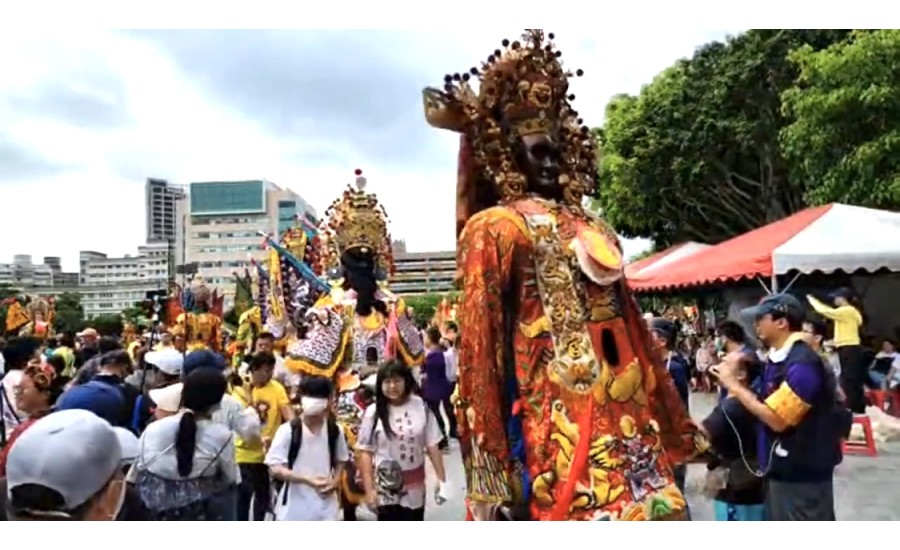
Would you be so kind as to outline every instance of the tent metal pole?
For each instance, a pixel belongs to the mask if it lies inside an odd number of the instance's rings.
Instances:
[[[771,289],[770,294],[775,294],[779,293],[778,277],[777,274],[773,273],[771,277]]]

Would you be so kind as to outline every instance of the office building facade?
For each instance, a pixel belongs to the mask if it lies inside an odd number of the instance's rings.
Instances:
[[[434,293],[446,293],[455,289],[454,280],[456,269],[456,251],[420,252],[399,252],[399,243],[395,243],[394,250],[395,273],[390,280],[390,289],[395,293],[402,296],[409,296]]]
[[[180,248],[183,252],[180,264],[197,266],[197,274],[211,287],[224,294],[226,309],[232,306],[235,287],[233,273],[242,271],[249,263],[251,257],[261,262],[267,257],[261,234],[279,235],[288,228],[293,226],[297,215],[316,220],[315,210],[300,195],[264,180],[225,182],[200,182],[190,184],[184,212],[184,231]]]

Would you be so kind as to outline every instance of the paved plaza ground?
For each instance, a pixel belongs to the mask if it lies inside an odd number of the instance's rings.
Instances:
[[[865,520],[874,521],[889,521],[900,520],[900,442],[879,444],[879,456],[875,458],[852,456],[846,457],[843,464],[838,467],[835,480],[836,510],[838,520],[845,521]],[[426,521],[456,521],[465,519],[465,510],[462,500],[465,482],[458,448],[454,442],[452,450],[445,458],[448,475],[459,498],[438,507],[430,498],[426,509]],[[687,495],[694,520],[708,521],[713,519],[712,502],[700,493],[706,468],[701,465],[691,465],[688,472]],[[714,403],[713,396],[693,394],[692,399],[692,416],[699,419],[708,414]],[[429,479],[432,484],[435,477],[429,468]]]

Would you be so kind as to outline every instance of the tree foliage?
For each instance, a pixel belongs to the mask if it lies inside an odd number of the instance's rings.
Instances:
[[[81,296],[76,293],[64,293],[57,296],[55,303],[55,308],[54,327],[57,332],[76,332],[81,330],[85,327],[84,312],[81,302]]]
[[[102,335],[107,336],[112,336],[121,335],[123,330],[123,317],[119,314],[104,314],[94,317],[89,321],[89,325],[96,330]]]
[[[607,219],[625,237],[648,237],[660,248],[685,241],[718,242],[783,217],[804,207],[804,187],[789,182],[788,170],[778,148],[778,136],[783,126],[780,93],[793,84],[798,72],[787,54],[807,44],[815,52],[845,38],[847,31],[821,30],[752,30],[724,42],[714,42],[700,47],[691,59],[680,61],[657,76],[638,96],[616,95],[606,108],[606,123],[602,130],[599,203]]]
[[[412,307],[414,311],[414,321],[419,326],[427,325],[433,318],[438,306],[446,295],[440,294],[422,294],[424,295],[413,296],[403,299],[408,307]]]
[[[781,148],[790,165],[793,181],[806,182],[807,200],[814,204],[841,202],[880,208],[897,208],[900,204],[900,30],[855,31],[850,40],[819,51],[804,46],[791,53],[790,60],[798,67],[800,75],[795,85],[782,94],[783,112],[790,122],[781,132]]]

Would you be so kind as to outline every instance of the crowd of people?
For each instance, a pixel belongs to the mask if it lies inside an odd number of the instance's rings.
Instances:
[[[850,289],[841,288],[824,300],[807,295],[807,305],[788,294],[770,296],[742,313],[743,320],[755,322],[755,333],[747,333],[741,323],[726,319],[699,337],[672,321],[647,316],[650,330],[663,349],[667,367],[682,397],[691,392],[716,394],[718,405],[701,424],[710,439],[717,456],[708,462],[706,494],[715,500],[715,513],[717,520],[807,519],[834,520],[833,470],[842,461],[841,441],[849,436],[853,414],[865,414],[865,408],[873,404],[866,396],[870,390],[891,392],[897,388],[900,368],[896,346],[891,338],[882,338],[863,345],[864,316],[858,300]]]
[[[354,454],[365,505],[382,521],[423,520],[425,502],[425,459],[429,459],[440,482],[434,498],[443,503],[449,494],[443,462],[449,438],[457,436],[451,398],[455,373],[456,324],[449,322],[443,332],[432,326],[426,331],[428,354],[420,373],[395,360],[382,363],[354,396],[366,404],[357,442],[351,447],[335,420],[337,389],[329,377],[295,376],[285,368],[282,356],[272,349],[272,334],[259,333],[254,352],[235,370],[225,356],[207,349],[187,351],[166,331],[154,346],[131,346],[114,336],[100,336],[94,329],[42,341],[33,337],[15,337],[3,342],[4,375],[0,383],[0,480],[0,515],[3,519],[130,520],[325,520],[356,519],[356,504],[346,502],[341,491],[344,470]],[[404,481],[393,494],[382,487],[393,475]]]
[[[286,369],[269,333],[259,334],[254,353],[236,370],[225,356],[206,349],[187,352],[167,332],[154,347],[130,345],[92,330],[43,341],[30,337],[13,338],[3,343],[4,371],[0,401],[2,412],[0,473],[7,501],[0,508],[9,519],[208,520],[315,520],[356,519],[356,506],[343,498],[340,488],[344,469],[354,456],[365,504],[382,520],[424,520],[426,456],[439,480],[436,500],[443,503],[449,494],[442,453],[458,434],[453,399],[457,375],[457,324],[450,321],[422,330],[426,351],[422,368],[412,369],[398,361],[385,362],[356,392],[366,406],[355,445],[351,446],[335,422],[336,386],[330,378],[294,375]],[[699,425],[714,449],[707,463],[706,494],[714,500],[717,520],[834,519],[832,472],[841,459],[840,441],[850,428],[843,404],[857,377],[841,376],[840,355],[825,338],[825,323],[810,320],[806,307],[790,295],[775,295],[744,313],[755,321],[756,335],[747,334],[739,322],[723,321],[702,340],[683,336],[676,322],[658,317],[647,319],[653,349],[670,374],[685,408],[689,408],[691,391],[716,393],[719,404]],[[890,387],[899,358],[892,341],[887,339],[873,360],[869,383]],[[674,468],[676,484],[684,492],[685,464]],[[403,480],[401,492],[383,490],[392,477]]]
[[[612,228],[582,207],[598,180],[595,137],[570,103],[569,80],[584,73],[562,67],[553,33],[528,28],[519,40],[504,39],[477,67],[444,76],[442,87],[424,89],[425,118],[432,127],[460,134],[457,198],[459,325],[442,321],[420,331],[404,301],[388,289],[394,256],[385,211],[358,168],[355,183],[334,201],[318,230],[297,227],[278,242],[267,237],[270,258],[246,284],[234,347],[220,334],[222,301],[201,282],[167,300],[177,331],[155,330],[160,342],[128,342],[90,330],[53,339],[44,314],[26,319],[47,338],[17,337],[5,342],[0,461],[2,508],[8,519],[285,520],[354,520],[359,506],[370,508],[381,521],[424,520],[427,499],[440,505],[454,498],[443,457],[456,437],[466,474],[466,517],[475,520],[688,520],[692,514],[684,492],[687,464],[706,463],[707,487],[719,520],[835,520],[833,476],[855,413],[864,413],[867,380],[891,388],[900,376],[896,349],[886,343],[872,370],[859,333],[865,317],[850,293],[842,291],[824,300],[774,293],[740,315],[755,328],[754,339],[732,320],[684,344],[677,323],[651,314],[645,324],[627,283],[621,244]],[[689,416],[692,391],[715,392],[716,407],[703,420]],[[831,343],[809,310],[833,324]],[[432,463],[434,492],[427,491],[426,461]]]

